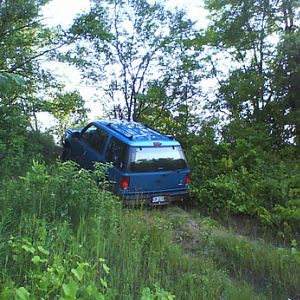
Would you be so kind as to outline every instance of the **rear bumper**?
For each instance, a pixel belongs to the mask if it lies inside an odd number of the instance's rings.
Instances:
[[[120,196],[125,204],[129,206],[145,205],[152,206],[161,206],[176,202],[184,202],[188,197],[188,192],[189,191],[185,190],[183,191],[161,192],[160,194],[159,192],[153,193],[133,194],[125,195],[127,194],[120,195]],[[154,202],[153,201],[153,197],[157,197],[159,196],[163,196],[164,201]]]

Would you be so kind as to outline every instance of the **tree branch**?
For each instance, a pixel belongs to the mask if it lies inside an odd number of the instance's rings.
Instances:
[[[44,55],[47,53],[54,51],[62,47],[63,45],[64,44],[60,45],[51,49],[48,49],[41,52],[37,54],[26,59],[26,60],[19,64],[14,66],[7,71],[7,72],[12,73],[26,65],[29,62],[35,60],[35,59]]]
[[[14,34],[12,33],[17,32],[27,28],[31,28],[35,25],[39,25],[41,21],[47,19],[45,18],[41,18],[41,19],[34,21],[30,23],[28,23],[22,26],[12,29],[14,30],[7,29],[9,30],[5,30],[0,33],[0,36],[3,36],[9,34]]]

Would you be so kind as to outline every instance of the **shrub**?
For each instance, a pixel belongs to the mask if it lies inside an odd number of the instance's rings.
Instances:
[[[23,214],[30,214],[38,218],[44,218],[49,221],[53,221],[62,219],[66,219],[70,221],[74,224],[78,224],[81,218],[92,214],[96,214],[99,210],[104,209],[112,202],[116,202],[116,198],[109,193],[98,187],[97,180],[97,172],[93,173],[83,169],[79,170],[76,164],[72,162],[58,163],[49,168],[45,165],[34,161],[31,168],[24,176],[14,180],[9,180],[2,184],[2,193],[0,196],[0,204],[3,209],[0,214],[3,228],[9,232],[17,229]]]
[[[218,143],[214,138],[199,134],[199,139],[194,138],[194,144],[188,149],[187,154],[192,170],[191,196],[202,208],[211,213],[216,212],[223,213],[244,214],[255,216],[263,225],[279,231],[281,226],[285,227],[285,238],[298,233],[298,214],[297,209],[289,205],[290,191],[300,188],[300,165],[295,154],[295,149],[291,146],[281,149],[268,149],[268,142],[260,143],[264,136],[258,136],[258,140],[244,134],[242,138],[238,136],[237,127],[234,136],[231,140],[227,137]],[[230,141],[230,144],[223,141]]]

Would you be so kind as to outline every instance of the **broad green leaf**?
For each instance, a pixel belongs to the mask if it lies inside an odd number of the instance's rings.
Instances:
[[[82,281],[85,271],[84,272],[83,268],[79,267],[75,269],[73,268],[71,271],[78,280],[78,281]]]
[[[27,290],[26,288],[22,287],[21,287],[17,289],[16,292],[16,300],[29,300],[31,299],[30,294]]]
[[[105,280],[102,278],[100,278],[100,282],[103,287],[106,288],[108,287],[106,280]]]
[[[103,264],[103,268],[106,274],[109,274],[110,270],[110,269],[104,262]]]
[[[38,265],[41,261],[41,260],[40,256],[35,256],[30,260],[36,265]]]
[[[22,248],[23,249],[27,252],[31,253],[32,254],[36,253],[35,252],[35,251],[34,247],[33,247],[29,245],[23,245]]]
[[[71,299],[76,299],[76,295],[79,288],[77,284],[74,280],[73,278],[70,278],[68,283],[67,284],[63,284],[63,291],[66,296]]]
[[[37,255],[35,256],[30,260],[36,265],[37,265],[41,263],[45,263],[48,262],[48,259],[44,259]]]
[[[49,255],[49,251],[45,249],[41,246],[38,246],[37,249],[42,253],[47,256]]]

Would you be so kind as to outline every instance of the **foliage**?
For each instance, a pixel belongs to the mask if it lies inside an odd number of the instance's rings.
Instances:
[[[3,88],[3,78],[6,80],[4,94],[1,88],[0,100],[2,105],[13,105],[18,106],[28,117],[34,112],[34,108],[38,99],[38,91],[46,86],[52,78],[50,74],[45,73],[37,59],[52,51],[58,46],[56,32],[43,27],[40,18],[40,10],[49,0],[18,0],[16,1],[5,1],[0,4],[1,21],[0,24],[0,38],[2,46],[0,53],[0,59],[1,85]],[[22,86],[22,90],[14,88]]]
[[[3,95],[15,92],[19,89],[23,87],[24,87],[24,82],[23,78],[16,74],[12,74],[5,72],[0,72],[0,95]]]
[[[84,99],[81,96],[78,91],[68,92],[64,93],[60,91],[54,95],[53,94],[53,99],[45,102],[45,110],[52,114],[58,121],[58,125],[55,126],[53,133],[57,136],[62,140],[65,130],[70,126],[74,124],[82,123],[86,120],[87,116],[87,112],[88,110],[84,107],[85,103]]]
[[[286,135],[289,137],[295,137],[295,143],[299,145],[299,132],[300,125],[299,123],[300,117],[299,98],[299,88],[297,82],[299,82],[300,76],[300,70],[299,66],[300,56],[296,49],[298,49],[300,45],[300,30],[292,27],[292,29],[286,31],[286,32],[281,38],[278,48],[277,56],[276,54],[273,67],[274,73],[274,79],[273,90],[275,90],[278,96],[278,98],[275,104],[272,108],[275,111],[277,120],[282,124],[289,125],[286,129]],[[283,111],[286,113],[279,113]]]
[[[227,115],[229,122],[233,121],[244,120],[251,126],[253,123],[264,124],[274,145],[279,147],[288,143],[293,139],[298,140],[298,114],[299,108],[296,103],[299,96],[299,90],[296,83],[299,76],[299,55],[294,52],[298,44],[299,26],[297,21],[299,7],[299,3],[293,0],[271,1],[260,0],[242,1],[213,1],[207,0],[206,4],[211,22],[207,30],[205,37],[211,49],[210,61],[212,65],[212,76],[218,77],[219,87],[215,101],[208,101],[208,107],[213,110]],[[219,62],[219,53],[225,54],[224,60],[230,67],[225,69]]]
[[[80,256],[72,253],[65,253],[63,257],[50,250],[46,249],[39,243],[46,242],[42,240],[31,243],[28,239],[23,237],[20,241],[12,236],[8,242],[10,247],[9,254],[6,259],[6,264],[10,264],[10,268],[20,265],[18,276],[20,278],[25,270],[20,269],[23,265],[27,267],[26,273],[30,280],[20,287],[11,285],[4,288],[1,294],[1,299],[8,299],[15,294],[15,298],[20,300],[49,298],[69,300],[74,299],[109,299],[109,289],[105,278],[109,273],[109,268],[102,258],[92,264],[88,262],[84,262]],[[68,239],[73,247],[79,246],[69,237]],[[39,227],[40,231],[46,234],[44,227]],[[100,280],[101,285],[97,284]]]
[[[269,298],[297,298],[299,294],[299,260],[298,239],[300,231],[299,108],[299,22],[297,18],[298,2],[291,0],[272,1],[258,0],[244,1],[206,0],[211,22],[204,36],[195,31],[195,25],[182,11],[170,12],[161,3],[149,4],[146,0],[106,1],[93,0],[90,11],[77,17],[64,40],[58,30],[45,28],[41,23],[39,12],[47,0],[15,0],[0,3],[0,101],[0,299],[7,299],[196,299],[242,299]],[[51,135],[34,130],[30,120],[40,111],[51,112],[60,122],[56,132],[61,135],[65,127],[86,117],[84,101],[78,92],[68,92],[41,68],[39,58],[55,53],[64,41],[68,43],[68,53],[57,55],[83,70],[84,76],[101,84],[107,95],[105,99],[114,100],[114,117],[138,120],[166,132],[173,132],[185,147],[192,173],[191,196],[207,213],[251,218],[263,228],[276,234],[288,248],[277,248],[258,242],[254,242],[222,232],[212,219],[206,219],[197,226],[188,214],[188,221],[179,214],[170,223],[166,211],[125,210],[113,194],[109,193],[103,164],[94,172],[80,169],[74,162],[54,163],[59,151]],[[209,118],[202,121],[198,115],[200,82],[204,75],[217,77],[219,85],[216,99],[208,99]],[[207,62],[212,66],[202,65],[204,48]],[[221,58],[220,54],[227,56],[226,69]]]
[[[79,67],[83,72],[83,76],[101,84],[101,89],[105,91],[107,96],[103,105],[107,109],[106,103],[110,101],[114,104],[113,113],[114,118],[125,118],[129,120],[138,120],[146,114],[150,119],[155,112],[159,120],[161,110],[167,110],[171,115],[182,106],[190,105],[195,96],[200,76],[199,51],[191,48],[191,44],[189,40],[194,38],[196,34],[193,22],[187,18],[183,11],[172,13],[165,8],[163,4],[158,3],[152,4],[145,0],[135,1],[130,0],[124,1],[103,1],[93,0],[90,11],[78,17],[70,29],[69,43],[77,43],[62,58]],[[161,98],[156,93],[153,100],[153,87],[159,85],[168,98]],[[155,109],[156,104],[160,105]]]
[[[175,296],[170,293],[163,290],[159,285],[160,284],[155,284],[155,291],[151,291],[148,287],[143,289],[142,294],[141,300],[171,300],[175,299]]]
[[[24,160],[24,151],[25,135],[27,123],[26,118],[20,116],[20,112],[18,108],[12,107],[5,107],[1,106],[0,109],[0,166],[1,164],[0,172],[3,177],[6,173],[10,173],[14,169],[19,170]],[[14,160],[11,159],[14,158]]]
[[[58,158],[60,150],[58,146],[55,145],[52,135],[32,130],[28,130],[30,124],[28,120],[25,116],[23,116],[19,108],[14,106],[0,107],[0,176],[3,177],[17,176],[25,173],[27,169],[31,164],[32,159],[40,160],[49,163],[53,162]]]
[[[17,184],[13,181],[8,182],[2,187],[3,193],[1,200],[4,208],[2,213],[3,217],[10,216],[6,226],[15,228],[22,218],[23,214],[31,213],[39,218],[43,217],[47,220],[52,221],[63,218],[70,220],[75,224],[79,222],[81,217],[85,217],[92,212],[96,212],[100,209],[104,209],[102,199],[106,195],[100,193],[97,185],[95,176],[84,170],[80,170],[79,175],[76,171],[78,168],[74,163],[68,162],[58,165],[55,176],[51,175],[46,166],[34,161],[31,170],[27,171],[26,175],[19,178],[18,183],[19,188],[16,192],[15,185]],[[87,193],[82,192],[87,189]],[[107,200],[106,204],[110,203]]]
[[[299,190],[300,182],[298,161],[295,157],[296,151],[295,146],[289,146],[280,151],[271,152],[266,132],[262,130],[247,128],[241,132],[231,124],[230,131],[223,133],[224,139],[217,143],[213,127],[203,128],[199,135],[192,137],[189,142],[193,145],[187,152],[190,163],[193,167],[191,194],[202,207],[211,212],[242,214],[256,217],[266,226],[277,232],[279,236],[288,239],[298,233],[300,229],[297,222],[299,218],[296,207],[291,201],[291,192]],[[294,194],[294,200],[298,199],[299,195]]]
[[[134,299],[174,299],[174,295],[183,299],[214,299],[220,297],[231,299],[238,299],[238,295],[242,295],[246,299],[253,299],[254,292],[248,287],[236,287],[224,270],[216,270],[210,262],[187,256],[172,239],[172,228],[164,219],[148,215],[147,211],[138,210],[128,211],[122,208],[111,194],[102,190],[94,178],[102,175],[79,170],[72,164],[65,163],[48,170],[45,165],[34,163],[31,170],[22,178],[3,182],[0,203],[4,209],[0,216],[1,241],[0,246],[0,262],[3,267],[0,274],[0,282],[1,298],[8,299],[15,297],[21,299],[38,299],[45,297],[56,299],[103,299],[120,299],[120,297]]]
[[[41,10],[50,0],[17,0],[0,2],[0,13],[1,17],[0,26],[0,41],[1,45],[0,54],[0,116],[1,120],[0,145],[0,155],[1,173],[11,173],[12,168],[19,170],[19,165],[28,163],[37,153],[30,154],[31,149],[30,145],[35,143],[30,139],[33,135],[31,130],[36,130],[35,135],[41,137],[37,119],[38,112],[47,111],[53,114],[60,122],[60,127],[65,126],[72,118],[84,115],[85,111],[83,107],[84,102],[78,92],[68,93],[62,93],[63,86],[57,83],[51,73],[47,72],[41,62],[41,58],[46,59],[62,46],[61,33],[59,29],[48,29],[42,23]],[[58,107],[58,99],[52,101],[53,96],[59,94],[62,108]],[[57,113],[58,109],[65,111],[63,115]],[[33,148],[39,148],[35,144]],[[21,172],[16,171],[19,175]]]
[[[187,75],[194,78],[187,82],[185,86],[182,86],[185,80],[182,75],[179,81],[175,78],[178,74],[174,71],[172,72],[174,77],[173,79],[169,78],[160,82],[157,79],[154,83],[150,83],[146,93],[137,95],[139,100],[145,104],[137,120],[138,121],[167,134],[171,134],[178,139],[184,139],[191,128],[199,128],[199,118],[195,112],[198,108],[198,102],[195,96],[197,88],[194,84],[199,80],[198,76],[192,76],[190,72],[194,72],[191,70],[187,70]],[[178,70],[178,73],[182,72],[184,74],[183,70]],[[177,83],[171,83],[172,80],[177,81]],[[191,83],[194,79],[195,83]]]
[[[242,237],[237,237],[231,234],[219,235],[218,234],[213,237],[216,248],[218,249],[215,254],[215,258],[220,266],[227,265],[229,260],[231,262],[230,271],[238,276],[246,277],[250,281],[255,283],[265,294],[274,295],[280,298],[290,297],[291,298],[297,298],[299,290],[299,275],[300,254],[298,250],[291,245],[290,249],[272,247],[264,243],[254,243]],[[291,244],[295,245],[295,241]]]

